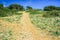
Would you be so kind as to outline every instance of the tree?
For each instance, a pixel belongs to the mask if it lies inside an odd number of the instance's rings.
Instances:
[[[33,8],[29,6],[28,5],[26,9],[29,10],[31,10]]]
[[[45,7],[44,8],[45,11],[49,11],[56,10],[58,8],[54,6],[47,6]]]
[[[24,9],[23,6],[16,4],[12,4],[7,8],[11,9],[22,10]]]
[[[60,10],[60,7],[57,7],[56,10]]]
[[[0,9],[4,8],[3,7],[3,4],[0,4]]]

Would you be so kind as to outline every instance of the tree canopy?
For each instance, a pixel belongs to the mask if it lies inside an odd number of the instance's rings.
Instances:
[[[45,8],[44,6],[44,11],[51,11],[56,10],[60,10],[60,7],[52,6],[46,6]]]
[[[16,4],[12,4],[7,8],[11,9],[22,10],[24,9],[23,6]]]
[[[28,6],[25,8],[28,10],[32,9],[32,7]]]
[[[44,7],[45,12],[46,11],[49,11],[56,10],[56,7],[54,6],[48,6]]]

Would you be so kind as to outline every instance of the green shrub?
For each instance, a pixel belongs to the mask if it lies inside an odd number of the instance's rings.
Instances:
[[[33,10],[29,12],[31,13],[29,14],[39,14],[41,13],[35,10]]]
[[[7,12],[3,11],[5,10],[0,10],[0,17],[2,17],[7,16]]]
[[[0,17],[2,17],[14,15],[20,15],[22,13],[16,13],[19,11],[15,10],[11,10],[7,8],[2,8],[4,9],[0,9]]]
[[[49,11],[45,13],[44,12],[43,17],[59,17],[60,16],[59,12],[60,14],[60,12],[56,11]]]
[[[60,32],[56,31],[48,31],[52,34],[50,35],[56,36],[60,36]]]

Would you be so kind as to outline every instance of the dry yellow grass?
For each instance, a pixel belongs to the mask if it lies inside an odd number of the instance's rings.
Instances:
[[[39,30],[41,31],[37,30],[37,29],[31,22],[29,17],[29,13],[23,12],[23,14],[20,21],[22,22],[19,24],[18,24],[14,22],[11,23],[3,20],[0,20],[0,33],[2,30],[3,34],[5,31],[11,30],[12,31],[12,35],[11,35],[9,40],[60,40],[60,39],[53,37],[50,35],[49,34],[49,33],[46,34],[44,33],[48,31],[44,30]],[[1,37],[0,40],[3,40]],[[8,38],[7,37],[7,39],[8,39]]]

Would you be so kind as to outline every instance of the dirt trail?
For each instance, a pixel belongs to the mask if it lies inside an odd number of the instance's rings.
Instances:
[[[36,29],[32,24],[29,18],[29,13],[23,12],[22,19],[21,17],[21,21],[22,31],[21,29],[22,32],[21,33],[26,36],[25,37],[24,39],[22,38],[21,40],[40,40],[40,37],[37,30]]]

